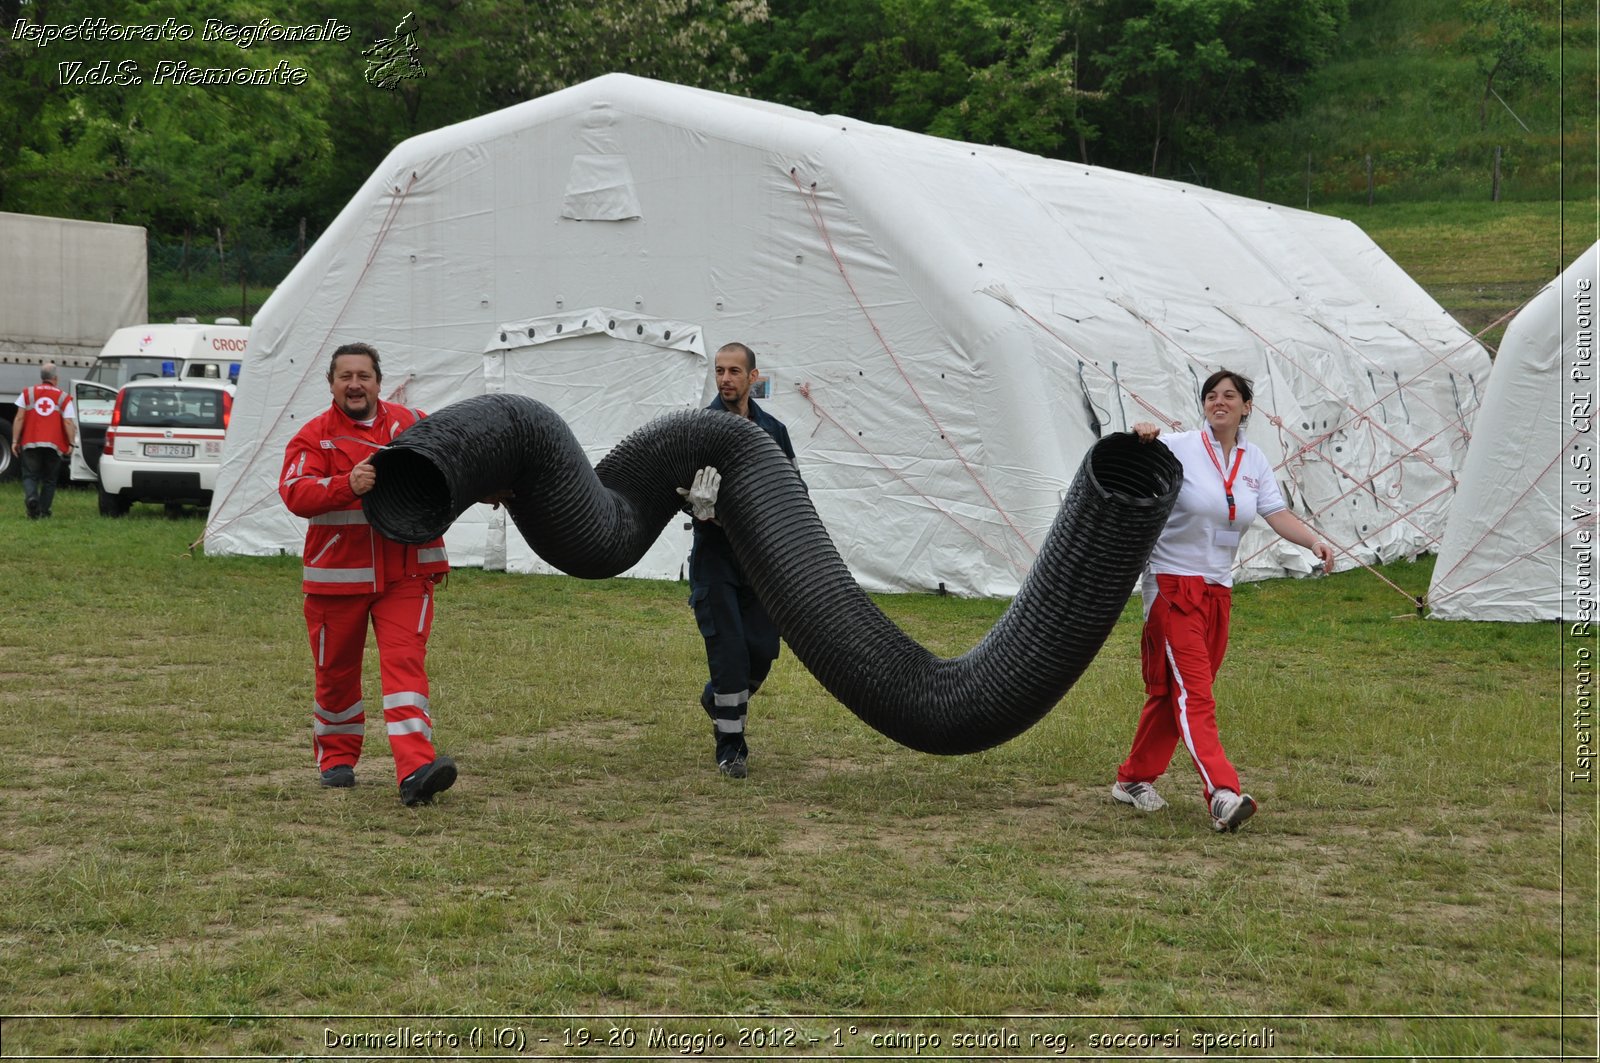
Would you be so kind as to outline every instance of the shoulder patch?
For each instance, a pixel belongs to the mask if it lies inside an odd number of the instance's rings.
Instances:
[[[321,449],[328,450],[332,450],[336,449],[334,441],[327,439],[323,439],[319,441]]]

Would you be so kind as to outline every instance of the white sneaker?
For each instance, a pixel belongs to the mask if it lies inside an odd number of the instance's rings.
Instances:
[[[1131,805],[1141,812],[1155,812],[1167,807],[1167,803],[1158,793],[1152,784],[1143,782],[1125,783],[1118,780],[1110,790],[1114,800]]]
[[[1234,832],[1257,811],[1256,802],[1248,794],[1242,795],[1227,789],[1220,789],[1215,791],[1211,800],[1210,808],[1214,829],[1218,832]]]

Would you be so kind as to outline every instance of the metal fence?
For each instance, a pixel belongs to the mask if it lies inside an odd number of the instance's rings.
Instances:
[[[231,316],[248,325],[270,292],[286,277],[315,237],[302,227],[296,231],[224,232],[163,234],[152,232],[148,236],[149,320],[159,323],[189,316],[204,321]]]
[[[1563,198],[1571,188],[1594,188],[1594,161],[1576,157],[1564,166],[1551,164],[1552,152],[1520,150],[1516,145],[1485,144],[1464,148],[1452,157],[1394,149],[1345,152],[1312,149],[1266,159],[1233,158],[1211,163],[1184,161],[1171,177],[1184,182],[1265,201],[1310,209],[1335,204],[1450,201],[1549,200]]]

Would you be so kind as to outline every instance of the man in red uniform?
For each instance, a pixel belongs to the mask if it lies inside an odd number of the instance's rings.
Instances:
[[[426,804],[454,783],[458,771],[450,757],[435,754],[425,660],[435,584],[449,569],[442,538],[419,547],[401,544],[376,533],[368,524],[359,501],[376,483],[370,456],[422,416],[421,412],[380,400],[381,370],[377,351],[365,343],[351,343],[334,351],[328,374],[333,402],[331,408],[306,423],[289,443],[279,493],[292,513],[309,519],[303,554],[304,609],[315,667],[314,748],[323,787],[353,787],[354,768],[362,749],[365,716],[360,674],[369,620],[377,638],[383,694],[383,713],[404,805]]]
[[[54,363],[46,362],[40,366],[41,384],[23,390],[16,400],[18,409],[13,419],[11,449],[20,462],[26,510],[29,520],[52,517],[53,499],[58,481],[60,462],[70,456],[76,429],[76,415],[72,397],[58,386],[58,375]]]

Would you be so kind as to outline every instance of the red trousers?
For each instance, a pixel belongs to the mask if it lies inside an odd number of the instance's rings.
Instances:
[[[425,662],[433,615],[434,576],[406,578],[389,584],[382,593],[359,595],[306,594],[304,610],[315,668],[314,749],[319,770],[358,763],[363,744],[365,718],[362,685],[363,658],[369,620],[377,639],[383,697],[383,713],[398,780],[435,758]]]
[[[1223,749],[1216,721],[1213,681],[1226,653],[1231,609],[1231,588],[1206,583],[1201,577],[1157,575],[1159,591],[1145,622],[1141,650],[1147,695],[1129,755],[1118,771],[1119,782],[1153,782],[1166,771],[1179,740],[1184,743],[1199,773],[1207,803],[1217,788],[1239,792],[1240,781]]]

